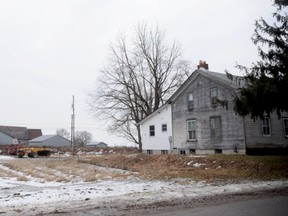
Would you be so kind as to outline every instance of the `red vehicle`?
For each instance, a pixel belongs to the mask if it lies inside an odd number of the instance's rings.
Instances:
[[[19,149],[24,147],[24,144],[20,143],[18,144],[12,144],[6,147],[5,152],[10,155],[17,155]]]

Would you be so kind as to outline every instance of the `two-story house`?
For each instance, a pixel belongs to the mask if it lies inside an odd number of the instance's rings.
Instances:
[[[233,94],[237,93],[237,89],[245,84],[240,77],[234,76],[233,79],[228,79],[227,75],[223,73],[218,73],[209,71],[207,62],[200,62],[198,69],[191,74],[191,75],[169,99],[164,106],[157,110],[150,116],[140,122],[143,140],[143,150],[149,154],[157,153],[157,150],[163,149],[162,142],[166,142],[168,147],[167,140],[169,136],[170,147],[169,152],[183,154],[223,154],[239,153],[258,154],[283,153],[288,152],[288,114],[284,112],[280,120],[275,114],[268,116],[263,119],[254,121],[248,116],[244,118],[236,115],[233,109]],[[161,124],[166,121],[170,130],[165,138],[161,138]],[[161,109],[167,108],[167,113],[161,116]],[[168,111],[171,110],[170,115]]]
[[[172,96],[168,101],[172,106],[173,148],[177,150],[181,154],[203,154],[222,153],[245,152],[245,137],[243,119],[235,114],[233,110],[232,94],[239,88],[239,83],[229,80],[226,74],[217,73],[208,71],[208,65],[203,61],[203,65],[199,65],[197,70],[192,73],[192,74]],[[222,105],[219,101],[223,101]]]

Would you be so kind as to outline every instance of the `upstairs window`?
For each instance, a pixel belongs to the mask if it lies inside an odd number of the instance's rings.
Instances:
[[[155,126],[154,125],[150,125],[149,130],[150,137],[151,136],[155,136]]]
[[[285,137],[288,137],[288,118],[283,118],[283,123],[284,133]]]
[[[188,93],[187,96],[187,102],[188,110],[193,110],[194,108],[194,100],[193,93]]]
[[[271,129],[270,118],[268,117],[264,117],[262,120],[262,132],[264,136],[270,136],[271,134]]]
[[[217,87],[212,87],[214,88],[210,88],[210,93],[211,103],[212,107],[216,107],[217,106],[218,92]]]
[[[188,136],[188,140],[196,140],[196,120],[190,120],[188,121],[187,122],[187,128]]]
[[[162,132],[166,132],[167,130],[167,124],[162,124]]]
[[[210,123],[211,139],[214,140],[220,140],[222,138],[221,121],[221,117],[219,116],[212,116],[214,117],[210,117]]]

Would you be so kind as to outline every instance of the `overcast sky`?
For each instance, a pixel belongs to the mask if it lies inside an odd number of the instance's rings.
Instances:
[[[167,38],[177,40],[182,46],[183,58],[190,61],[194,68],[200,60],[206,60],[209,65],[209,69],[216,72],[224,72],[225,68],[234,74],[241,74],[235,68],[236,62],[243,65],[250,66],[252,62],[258,59],[256,47],[251,40],[253,33],[255,20],[261,17],[269,20],[274,9],[270,0],[134,0],[0,0],[0,73],[1,77],[0,88],[1,95],[0,114],[0,125],[19,126],[42,129],[43,134],[54,134],[59,127],[70,131],[72,108],[72,95],[75,95],[76,131],[87,131],[93,134],[93,140],[105,142],[112,146],[116,144],[124,145],[125,141],[106,133],[103,123],[89,115],[87,103],[87,91],[95,88],[96,79],[99,71],[107,62],[109,44],[114,41],[120,31],[124,31],[128,34],[134,31],[136,25],[140,22],[145,22],[152,25],[157,25],[166,32]]]

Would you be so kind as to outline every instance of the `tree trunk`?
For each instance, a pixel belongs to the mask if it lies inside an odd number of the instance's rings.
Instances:
[[[141,153],[143,152],[142,145],[142,139],[141,134],[140,125],[137,125],[138,140],[139,144],[138,142],[139,147],[138,151]]]

